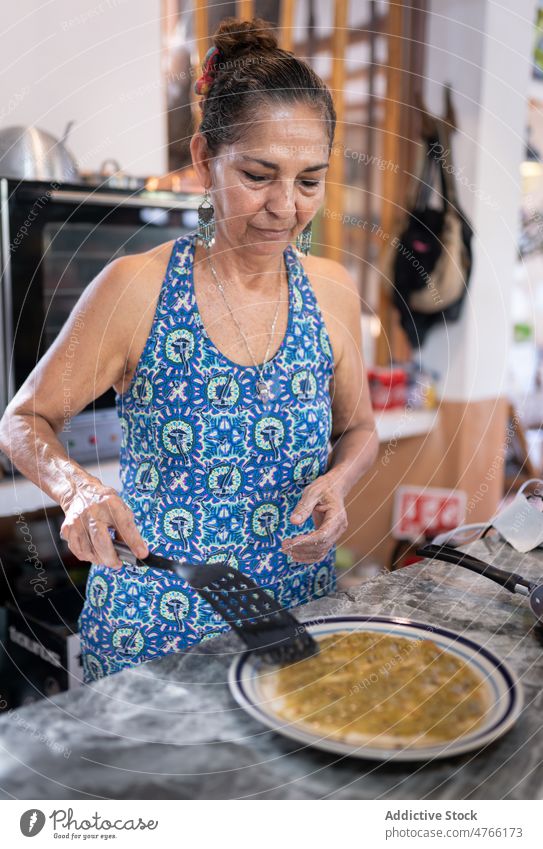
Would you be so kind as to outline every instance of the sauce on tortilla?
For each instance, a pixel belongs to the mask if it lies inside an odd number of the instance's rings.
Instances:
[[[372,632],[339,632],[319,640],[319,653],[313,657],[281,667],[275,674],[270,696],[274,700],[276,712],[285,720],[303,724],[313,732],[350,741],[370,742],[375,745],[426,745],[455,739],[474,729],[485,715],[488,704],[486,685],[470,666],[451,653],[438,647],[432,640],[406,638]]]

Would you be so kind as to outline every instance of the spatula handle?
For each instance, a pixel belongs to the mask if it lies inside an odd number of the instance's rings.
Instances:
[[[114,549],[122,560],[132,565],[144,565],[143,558],[138,558],[131,550],[126,543],[114,539],[112,540]]]
[[[194,563],[187,561],[171,560],[165,557],[150,552],[145,558],[138,558],[132,551],[127,544],[117,539],[113,538],[112,540],[114,548],[122,560],[132,565],[138,565],[151,567],[169,571],[177,575],[182,578],[188,579],[195,567],[199,567],[203,564]]]

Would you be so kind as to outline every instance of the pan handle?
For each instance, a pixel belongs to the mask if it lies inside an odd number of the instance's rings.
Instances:
[[[418,555],[448,562],[461,566],[490,579],[499,584],[512,593],[519,592],[526,594],[526,589],[530,594],[536,585],[520,575],[513,572],[507,572],[466,553],[445,545],[441,546],[428,544],[416,550]],[[524,588],[524,592],[518,588]]]

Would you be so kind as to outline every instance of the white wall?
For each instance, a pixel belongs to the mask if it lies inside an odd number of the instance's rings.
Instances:
[[[17,0],[2,3],[0,34],[0,127],[34,124],[60,138],[69,119],[77,121],[67,144],[84,171],[98,169],[104,158],[112,156],[118,159],[123,169],[138,175],[161,174],[166,170],[166,124],[164,87],[161,77],[160,30],[160,0],[39,0]]]
[[[508,346],[512,332],[510,305],[517,245],[520,202],[520,163],[524,155],[527,108],[526,95],[530,76],[536,0],[517,0],[516,4],[499,5],[493,0],[431,0],[425,90],[428,107],[442,113],[442,83],[452,83],[460,128],[453,141],[454,165],[465,170],[457,183],[459,199],[475,230],[473,244],[475,263],[463,316],[458,323],[432,331],[423,350],[423,362],[442,373],[440,393],[445,400],[460,401],[499,397],[506,392]],[[473,184],[477,192],[462,183]]]

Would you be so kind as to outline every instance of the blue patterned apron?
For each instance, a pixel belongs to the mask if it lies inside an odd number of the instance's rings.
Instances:
[[[121,496],[133,511],[138,528],[151,550],[166,557],[200,560],[224,560],[252,577],[289,608],[335,589],[335,546],[318,562],[302,565],[280,550],[283,538],[314,529],[312,516],[301,526],[292,525],[289,518],[306,485],[326,471],[332,420],[329,386],[334,364],[330,341],[316,297],[294,248],[290,244],[284,251],[289,287],[288,327],[280,348],[268,364],[265,377],[271,381],[273,398],[266,403],[257,399],[258,368],[236,364],[218,350],[204,328],[196,302],[193,278],[195,233],[176,239],[160,293],[151,331],[128,389],[115,400],[123,435],[120,456]],[[118,571],[99,563],[90,567],[85,603],[79,619],[84,677],[87,682],[171,652],[178,652],[230,628],[181,578],[159,569],[125,564]]]

